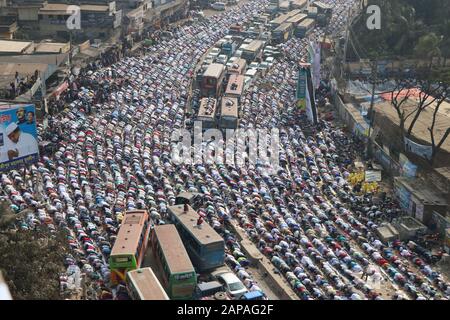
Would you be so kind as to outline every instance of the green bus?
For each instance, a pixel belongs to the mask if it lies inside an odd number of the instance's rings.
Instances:
[[[155,258],[155,266],[162,285],[171,299],[192,299],[197,282],[197,275],[186,250],[176,228],[173,224],[155,226],[151,234],[151,245],[153,254]]]
[[[126,275],[128,271],[136,269],[140,267],[146,251],[151,225],[149,220],[149,216],[146,210],[134,210],[132,211],[127,211],[124,216],[109,258],[109,265],[111,272],[111,282],[116,285],[120,283],[125,283]]]

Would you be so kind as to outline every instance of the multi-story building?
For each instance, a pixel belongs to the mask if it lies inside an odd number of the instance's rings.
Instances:
[[[46,3],[40,8],[38,13],[39,29],[40,34],[45,37],[50,37],[55,35],[62,38],[69,38],[71,35],[76,36],[83,35],[84,38],[105,38],[109,36],[113,30],[121,25],[121,11],[116,11],[115,2],[110,2],[106,5],[79,4],[80,14],[79,26],[73,18],[71,18],[74,23],[70,23],[69,18],[74,14],[70,9],[69,4],[57,3]]]

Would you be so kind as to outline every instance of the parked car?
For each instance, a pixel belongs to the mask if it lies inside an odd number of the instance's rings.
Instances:
[[[252,292],[248,292],[242,295],[240,299],[243,300],[266,300],[266,298],[262,292],[260,291],[250,291]]]
[[[215,299],[220,300],[224,300],[228,298],[224,288],[222,284],[220,282],[216,281],[212,281],[208,282],[198,283],[195,289],[194,294],[195,299],[208,300]]]
[[[217,279],[224,287],[227,293],[234,298],[235,298],[239,299],[242,295],[248,292],[247,288],[244,285],[241,281],[234,273],[230,272],[225,272],[217,275],[216,274]]]

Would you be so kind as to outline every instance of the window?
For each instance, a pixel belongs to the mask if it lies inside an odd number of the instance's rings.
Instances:
[[[122,263],[131,262],[131,257],[129,256],[123,256],[119,257],[116,257],[113,259],[114,263]]]

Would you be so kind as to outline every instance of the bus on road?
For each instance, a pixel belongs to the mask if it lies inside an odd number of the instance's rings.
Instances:
[[[315,23],[315,20],[311,19],[312,18],[308,18],[299,23],[299,24],[295,30],[294,32],[295,36],[300,38],[305,37],[306,37],[313,31]]]
[[[176,205],[168,207],[172,222],[175,224],[186,247],[192,262],[199,273],[211,270],[224,264],[224,240],[209,224],[203,223],[199,229],[196,225],[196,222],[200,215],[189,205],[186,206],[187,211],[184,210],[184,205]]]
[[[242,94],[243,96],[244,79],[244,75],[240,75],[232,74],[229,78],[227,86],[225,92],[224,96],[230,97],[234,97],[240,101]]]
[[[290,39],[292,35],[293,31],[293,24],[287,22],[282,24],[272,32],[272,43],[274,44],[278,44],[283,43]]]
[[[220,97],[222,90],[222,86],[225,75],[225,67],[223,64],[213,63],[207,67],[201,79],[201,84],[200,88],[202,97]]]
[[[170,300],[167,294],[158,279],[155,275],[153,271],[149,266],[145,268],[138,269],[127,272],[126,281],[127,289],[130,297],[134,300]]]
[[[294,24],[293,25],[294,30],[301,22],[307,18],[307,14],[301,13],[299,14],[294,16],[290,18],[285,22],[290,23]]]
[[[125,283],[126,272],[139,268],[143,260],[147,246],[151,226],[148,213],[144,210],[136,210],[132,211],[127,211],[124,216],[109,258],[109,264],[111,272],[111,282],[114,284]]]
[[[250,63],[255,60],[261,57],[263,52],[264,42],[259,40],[253,40],[243,49],[242,53],[241,58],[245,59],[247,63]]]
[[[216,118],[217,100],[214,98],[202,98],[200,102],[200,107],[197,116],[196,120],[201,121],[202,125],[202,129],[206,130],[207,129],[216,128]]]
[[[151,235],[151,246],[153,254],[155,258],[155,270],[166,292],[171,299],[191,299],[197,283],[197,276],[191,261],[176,228],[173,224],[155,226]]]
[[[230,97],[223,97],[222,99],[221,106],[220,125],[221,129],[237,129],[238,125],[238,101],[236,98]]]

